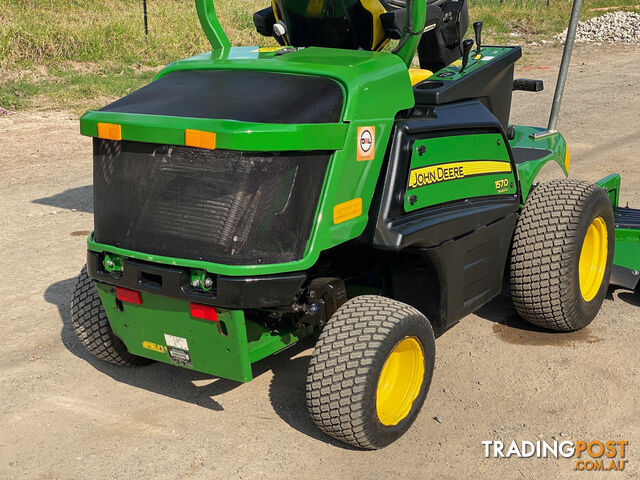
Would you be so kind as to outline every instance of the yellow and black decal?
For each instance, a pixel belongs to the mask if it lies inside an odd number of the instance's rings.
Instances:
[[[496,193],[504,193],[508,191],[510,187],[510,179],[508,178],[501,178],[503,179],[495,180],[494,182]]]
[[[511,173],[512,171],[510,162],[506,161],[480,160],[471,161],[453,162],[435,165],[426,166],[412,169],[410,173],[408,185],[408,190],[439,183],[460,179],[483,175],[489,175],[505,173]]]
[[[142,343],[142,347],[149,350],[155,351],[161,353],[165,353],[167,350],[165,346],[151,342],[147,341],[143,341]]]

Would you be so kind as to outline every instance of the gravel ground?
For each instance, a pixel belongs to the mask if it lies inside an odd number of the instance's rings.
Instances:
[[[85,238],[92,226],[91,139],[79,136],[77,119],[63,112],[37,112],[0,116],[0,272],[0,319],[3,334],[0,346],[0,417],[0,479],[44,479],[177,479],[384,478],[625,479],[640,478],[640,352],[639,293],[612,289],[595,321],[583,331],[556,335],[529,327],[519,319],[508,302],[501,297],[469,317],[436,340],[436,365],[430,394],[414,426],[403,438],[381,451],[364,452],[347,448],[323,435],[310,421],[304,402],[305,378],[311,352],[308,342],[258,364],[254,382],[240,384],[164,364],[131,369],[110,366],[89,356],[78,342],[70,326],[69,303],[74,280],[86,258]],[[640,66],[637,47],[577,47],[558,126],[571,146],[573,176],[594,181],[612,172],[622,173],[622,201],[640,208],[640,98],[637,94]],[[482,440],[555,440],[628,440],[625,471],[594,474],[574,471],[575,459],[485,459]],[[543,79],[547,85],[542,93],[514,92],[512,122],[544,126],[548,115],[561,49],[549,47],[534,51],[527,67],[518,67],[516,76]]]
[[[579,43],[611,43],[633,45],[640,45],[640,15],[634,12],[614,11],[601,16],[592,18],[578,24],[575,41]],[[565,29],[562,33],[553,38],[558,41],[564,42],[566,38],[567,30]]]

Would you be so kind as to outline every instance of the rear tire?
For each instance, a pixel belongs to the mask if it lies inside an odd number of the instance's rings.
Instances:
[[[605,191],[596,185],[573,179],[559,179],[539,186],[531,193],[526,201],[515,231],[510,266],[510,286],[514,305],[518,313],[529,322],[544,328],[560,331],[574,331],[587,326],[596,316],[603,302],[609,284],[615,239],[615,234],[612,206]]]
[[[130,353],[123,342],[113,333],[93,279],[88,276],[85,264],[78,276],[71,303],[71,319],[73,328],[82,344],[93,356],[110,363],[122,366],[137,366],[149,364],[153,361]]]
[[[413,307],[385,297],[366,295],[351,299],[336,311],[323,330],[314,349],[307,377],[307,406],[313,420],[322,431],[335,439],[360,448],[375,449],[386,446],[404,434],[415,420],[425,400],[432,378],[435,355],[435,342],[432,328],[428,320]]]

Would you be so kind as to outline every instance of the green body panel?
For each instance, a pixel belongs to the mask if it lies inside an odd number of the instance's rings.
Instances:
[[[311,327],[297,329],[270,331],[263,326],[247,318],[241,310],[228,310],[216,308],[222,334],[216,322],[191,317],[189,302],[177,299],[141,292],[142,304],[138,305],[122,302],[122,310],[118,309],[114,286],[95,282],[113,331],[125,344],[128,350],[136,355],[238,381],[246,382],[252,379],[252,363],[273,354],[314,333]],[[186,340],[187,349],[178,349],[188,353],[190,365],[174,362],[169,353],[169,348],[165,334]],[[150,342],[163,351],[159,351],[143,347],[143,342]]]
[[[627,268],[633,270],[640,270],[640,229],[622,228],[615,228],[615,246],[613,263],[618,266]],[[594,183],[604,189],[608,195],[613,207],[618,207],[620,194],[621,182],[621,176],[618,174],[611,174]]]
[[[114,333],[124,342],[130,352],[134,354],[171,364],[175,364],[167,352],[167,345],[165,334],[186,339],[193,369],[215,375],[240,381],[250,381],[252,377],[244,315],[242,311],[232,311],[218,310],[218,319],[226,324],[227,336],[221,335],[215,322],[191,318],[188,302],[142,292],[142,306],[123,302],[123,312],[118,309],[116,301],[115,290],[113,286],[96,282],[97,288]],[[164,352],[155,351],[143,347],[143,342],[150,342],[164,347]]]
[[[352,122],[351,126],[370,126],[380,122],[391,123],[398,111],[410,108],[414,105],[414,98],[407,68],[397,56],[389,53],[343,50],[312,47],[280,55],[273,52],[261,52],[258,47],[236,47],[207,53],[172,63],[160,72],[156,79],[175,71],[192,70],[233,70],[256,71],[329,77],[335,80],[343,89],[345,99],[342,118],[346,122]],[[224,119],[205,119],[95,111],[90,111],[81,117],[81,134],[97,137],[97,122],[122,124],[122,134],[124,139],[153,143],[184,144],[184,128],[216,132],[217,148],[259,151],[280,150],[322,150],[341,149],[347,126],[343,124],[264,124],[232,121]]]
[[[109,252],[123,257],[161,264],[199,269],[215,274],[238,276],[264,274],[268,274],[305,269],[308,262],[306,258],[300,261],[277,264],[258,265],[244,266],[220,264],[209,262],[156,255],[129,250],[95,242],[91,233],[87,240],[87,246],[88,250],[96,252]]]
[[[302,339],[313,334],[314,330],[312,326],[303,327],[293,330],[270,331],[264,326],[254,322],[247,323],[247,333],[249,341],[249,358],[252,363],[256,362],[292,345]]]
[[[640,270],[640,229],[616,228],[615,233],[615,245],[613,265],[615,265],[635,270]]]
[[[232,45],[224,32],[217,18],[213,0],[195,0],[197,12],[202,28],[214,50],[228,48]]]
[[[619,203],[620,188],[621,182],[621,178],[619,174],[611,174],[604,178],[595,182],[595,184],[601,187],[606,191],[613,206],[613,207],[617,207]]]
[[[414,141],[411,163],[411,171],[424,179],[423,185],[412,188],[411,181],[411,172],[408,181],[408,188],[405,194],[404,208],[407,212],[438,204],[460,199],[500,194],[513,195],[517,190],[508,152],[500,134],[475,134],[440,137]],[[501,173],[467,173],[466,170],[479,163],[475,161],[499,162]],[[433,175],[429,184],[424,184],[429,180],[428,175],[420,173],[429,170]],[[428,170],[421,167],[436,167]],[[424,153],[420,154],[422,148]]]
[[[562,169],[565,175],[568,175],[564,160],[567,146],[563,136],[559,133],[535,139],[531,137],[531,134],[546,130],[542,128],[523,126],[515,126],[515,135],[514,139],[510,141],[511,148],[530,148],[548,150],[550,153],[539,159],[525,162],[516,165],[521,194],[522,204],[525,202],[538,174],[545,164],[551,161],[555,161]]]
[[[216,148],[233,150],[254,151],[289,151],[334,150],[343,148],[348,128],[347,124],[271,124],[212,119],[191,118],[110,112],[91,111],[85,114],[81,120],[81,134],[97,138],[97,124],[101,122],[119,124],[121,128],[123,140],[176,145],[184,145],[185,137],[185,128],[212,132],[216,132]]]

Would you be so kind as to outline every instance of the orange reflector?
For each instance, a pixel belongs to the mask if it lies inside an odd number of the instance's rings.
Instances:
[[[210,149],[212,150],[216,148],[216,134],[211,132],[207,132],[198,130],[186,129],[185,132],[185,146]]]
[[[116,291],[117,299],[122,300],[120,301],[141,305],[142,303],[140,292],[121,287],[116,287]]]
[[[362,214],[362,198],[356,198],[334,206],[333,214],[334,218],[334,224],[339,224],[351,219],[358,217]]]
[[[97,125],[98,137],[103,139],[116,140],[122,140],[121,126],[117,124],[105,123],[98,123]]]
[[[565,168],[567,173],[569,172],[570,164],[570,155],[568,146],[566,146],[565,149],[565,159],[564,164],[565,162]]]
[[[196,318],[217,322],[218,320],[217,312],[215,308],[211,306],[193,303],[190,303],[190,311],[192,316]]]

